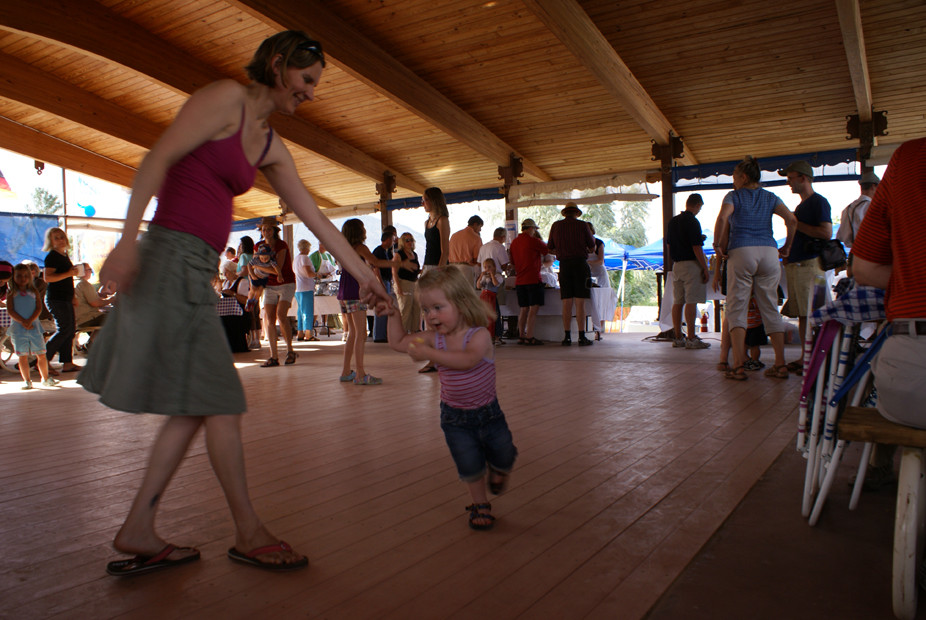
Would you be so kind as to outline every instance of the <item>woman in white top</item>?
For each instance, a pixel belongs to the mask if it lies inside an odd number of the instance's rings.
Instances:
[[[316,271],[310,258],[311,243],[307,240],[302,239],[297,242],[298,253],[294,258],[293,265],[296,281],[295,297],[297,302],[297,341],[309,340],[313,341],[318,339],[314,334],[314,292]]]

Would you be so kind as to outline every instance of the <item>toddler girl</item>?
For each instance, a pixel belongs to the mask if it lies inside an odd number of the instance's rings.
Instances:
[[[497,400],[493,343],[486,327],[488,313],[494,321],[494,309],[490,313],[476,294],[471,279],[455,266],[433,267],[418,280],[418,294],[423,316],[430,329],[414,334],[405,334],[399,312],[392,307],[389,311],[388,338],[392,349],[408,353],[413,360],[432,360],[436,365],[441,386],[441,426],[460,478],[466,484],[473,502],[465,508],[469,513],[469,526],[478,531],[491,529],[495,520],[487,499],[485,478],[488,469],[488,488],[494,494],[502,493],[517,455],[511,434]]]
[[[59,382],[49,376],[44,337],[38,318],[44,308],[44,303],[33,282],[32,273],[29,265],[21,263],[13,267],[13,277],[9,284],[9,291],[7,297],[7,307],[12,323],[8,329],[15,352],[19,358],[19,369],[25,384],[22,389],[32,389],[31,372],[29,365],[29,355],[37,356],[37,366],[44,386],[56,386]]]
[[[487,258],[483,263],[483,271],[480,275],[477,281],[477,288],[481,289],[480,298],[488,307],[490,315],[494,317],[498,290],[503,281],[496,272],[495,261],[491,258]],[[488,328],[491,338],[494,340],[496,336],[495,329],[495,323],[494,318],[488,322]]]

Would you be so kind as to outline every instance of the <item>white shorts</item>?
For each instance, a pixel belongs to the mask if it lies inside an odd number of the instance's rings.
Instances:
[[[879,352],[872,365],[878,396],[878,410],[885,418],[898,423],[919,428],[926,428],[926,409],[922,406],[926,398],[926,384],[923,380],[926,375],[926,336],[895,335],[888,338]]]
[[[281,300],[291,304],[295,295],[295,283],[286,284],[271,286],[267,286],[264,290],[262,299],[264,306],[269,305],[277,305]]]

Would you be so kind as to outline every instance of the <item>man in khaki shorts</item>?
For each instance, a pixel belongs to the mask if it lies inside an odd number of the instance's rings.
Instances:
[[[702,249],[704,238],[700,225],[696,217],[703,205],[703,198],[698,194],[691,194],[687,200],[685,211],[669,220],[667,239],[670,255],[673,262],[673,296],[672,317],[674,332],[673,348],[702,349],[708,348],[710,344],[702,341],[695,333],[697,304],[706,302],[706,284],[708,280],[708,266]],[[681,325],[683,309],[687,328],[687,339],[683,336]]]
[[[799,318],[799,334],[802,341],[805,336],[809,300],[813,294],[816,278],[824,274],[819,263],[819,251],[813,248],[814,239],[828,240],[832,238],[831,208],[826,198],[815,192],[812,185],[813,171],[809,163],[801,159],[790,163],[787,167],[779,171],[779,175],[787,177],[787,182],[792,192],[801,196],[801,203],[793,210],[798,223],[791,250],[785,265],[788,293],[788,299],[782,310],[782,315]],[[788,370],[796,374],[802,374],[803,362],[799,359],[788,364]]]

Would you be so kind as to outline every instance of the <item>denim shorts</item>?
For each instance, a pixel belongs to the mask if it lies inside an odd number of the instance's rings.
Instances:
[[[510,472],[517,457],[517,450],[513,443],[513,438],[496,398],[491,403],[476,409],[460,409],[441,402],[441,426],[461,480],[465,482],[476,482],[486,474],[486,465],[493,470],[504,473]]]

